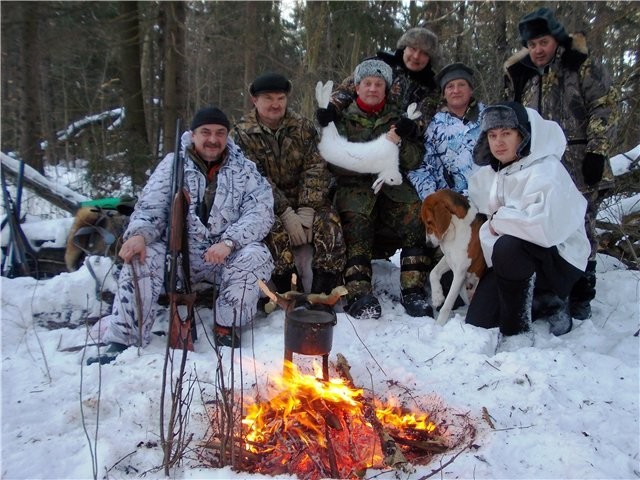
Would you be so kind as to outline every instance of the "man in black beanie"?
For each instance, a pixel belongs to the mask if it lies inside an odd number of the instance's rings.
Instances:
[[[591,317],[590,301],[595,297],[597,239],[595,233],[595,222],[598,205],[598,193],[603,176],[611,177],[608,159],[611,152],[611,143],[615,136],[618,119],[617,103],[619,94],[613,87],[608,73],[590,54],[583,34],[568,34],[549,8],[543,7],[522,17],[518,25],[521,41],[524,48],[505,62],[505,97],[537,110],[543,118],[558,121],[567,139],[567,148],[562,160],[576,185],[583,193],[588,203],[585,225],[592,247],[591,255],[583,277],[577,282],[570,296],[571,312],[574,319],[586,319]]]
[[[216,107],[204,107],[193,116],[191,130],[182,134],[180,155],[184,157],[184,173],[183,186],[189,203],[185,218],[187,259],[192,284],[206,282],[216,285],[217,294],[214,312],[214,340],[217,346],[240,347],[240,329],[253,321],[260,292],[257,280],[269,281],[274,262],[263,240],[273,224],[273,195],[271,187],[252,161],[248,160],[237,145],[228,137],[230,124],[226,115]],[[156,316],[157,300],[163,289],[165,260],[168,243],[167,228],[171,213],[174,153],[168,153],[150,177],[140,196],[123,237],[125,241],[118,253],[125,263],[120,275],[111,315],[102,318],[91,333],[96,342],[109,343],[108,349],[100,355],[89,359],[87,363],[110,363],[121,352],[132,345],[145,346],[151,341],[151,330]],[[139,305],[134,292],[134,278],[136,274],[141,300]],[[138,324],[141,313],[142,327]]]
[[[272,279],[276,290],[281,293],[291,290],[291,278],[293,273],[297,273],[295,256],[301,246],[310,245],[313,251],[311,265],[313,279],[303,278],[298,287],[301,291],[306,281],[311,293],[328,293],[341,283],[346,249],[339,217],[329,197],[330,175],[326,163],[317,150],[318,134],[312,122],[288,108],[288,96],[291,90],[291,83],[283,74],[268,72],[257,77],[248,88],[254,107],[234,127],[232,134],[248,158],[256,162],[260,171],[267,177],[274,191],[274,207],[276,219],[269,235],[266,240],[275,261],[275,268]]]

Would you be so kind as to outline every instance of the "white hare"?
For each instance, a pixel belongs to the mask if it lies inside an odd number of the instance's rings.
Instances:
[[[334,122],[330,122],[322,131],[321,140],[318,147],[320,153],[326,161],[337,166],[356,172],[378,174],[378,177],[372,185],[373,192],[378,193],[384,183],[391,185],[398,185],[402,183],[402,177],[399,171],[399,147],[386,138],[386,134],[380,135],[377,139],[364,143],[350,142],[339,134]],[[323,85],[320,80],[316,86],[316,99],[320,108],[326,108],[329,103],[334,82],[330,81]],[[407,116],[411,119],[418,118],[421,114],[415,110],[417,105],[413,103],[407,108]]]

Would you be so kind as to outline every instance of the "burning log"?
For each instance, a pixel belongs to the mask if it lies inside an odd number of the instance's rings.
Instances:
[[[358,398],[364,405],[364,417],[370,422],[379,438],[384,455],[384,461],[385,465],[404,470],[408,464],[408,461],[394,440],[376,416],[375,409],[365,397]],[[337,367],[338,374],[354,388],[355,386],[352,378],[350,372],[351,367],[345,357],[341,354],[337,354]]]

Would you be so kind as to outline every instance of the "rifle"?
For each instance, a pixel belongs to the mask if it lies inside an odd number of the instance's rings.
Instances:
[[[184,166],[184,159],[180,154],[180,138],[181,130],[180,119],[177,119],[174,155],[174,168],[172,178],[172,201],[170,217],[167,233],[169,244],[167,254],[165,274],[165,285],[169,300],[170,310],[169,343],[170,348],[194,351],[193,342],[196,336],[194,313],[194,307],[196,295],[191,289],[188,250],[187,228],[185,220],[188,207],[188,201],[183,188]],[[178,269],[182,269],[182,289],[178,289]]]

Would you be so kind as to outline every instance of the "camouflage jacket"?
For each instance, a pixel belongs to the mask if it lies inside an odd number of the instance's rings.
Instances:
[[[279,216],[289,206],[295,209],[302,206],[316,208],[329,203],[328,194],[331,177],[325,161],[318,152],[317,147],[319,140],[318,132],[312,123],[298,114],[288,109],[279,128],[274,132],[257,121],[257,111],[254,109],[234,126],[231,135],[247,157],[256,163],[260,172],[270,181],[274,194],[274,211]]]
[[[596,153],[608,158],[618,121],[617,107],[618,93],[612,86],[610,77],[602,66],[590,57],[584,36],[580,34],[574,34],[567,46],[559,46],[553,61],[541,71],[532,63],[527,48],[523,49],[505,62],[505,95],[507,99],[517,101],[538,111],[543,118],[556,121],[562,128],[567,139],[568,146],[563,161],[579,188],[583,189],[582,164],[586,152]]]
[[[378,115],[367,115],[353,102],[347,109],[342,112],[341,118],[335,123],[339,133],[350,141],[355,142],[365,142],[373,140],[389,131],[392,124],[396,123],[403,113],[393,105],[387,104]],[[403,183],[396,186],[383,185],[378,195],[384,195],[394,201],[402,203],[410,203],[418,201],[417,193],[406,177],[407,172],[414,169],[420,164],[424,151],[423,141],[420,137],[403,139],[400,149],[399,169],[403,176]],[[338,188],[336,200],[338,211],[344,210],[340,204],[352,202],[371,204],[375,203],[376,196],[371,188],[378,175],[357,173],[330,164],[329,168],[335,175]]]
[[[423,131],[437,111],[441,100],[440,90],[435,78],[435,74],[430,63],[421,72],[413,72],[405,68],[402,56],[404,51],[400,49],[394,53],[378,52],[375,58],[383,61],[391,67],[393,74],[393,82],[387,97],[389,103],[393,103],[404,112],[411,103],[417,103],[423,115],[416,121]],[[353,74],[345,79],[333,92],[331,101],[340,110],[344,110],[355,100],[356,96]]]

